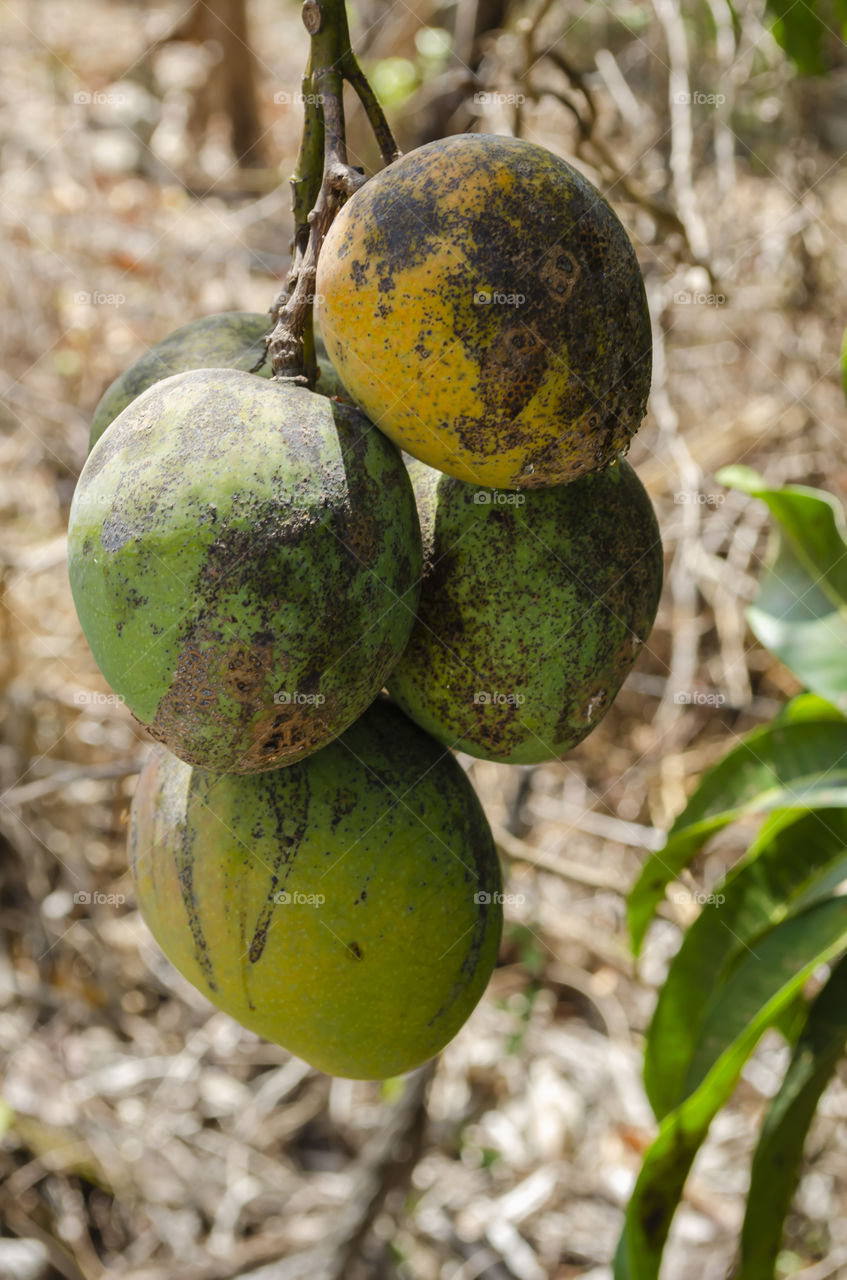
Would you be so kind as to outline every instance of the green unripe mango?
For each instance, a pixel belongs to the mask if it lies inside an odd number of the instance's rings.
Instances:
[[[139,395],[150,386],[174,374],[202,368],[229,368],[252,372],[264,353],[264,340],[271,327],[269,314],[226,312],[199,318],[178,329],[154,346],[111,383],[96,406],[90,430],[89,451],[94,446],[111,422]],[[328,358],[321,336],[316,332],[315,341],[320,375],[316,389],[322,394],[349,400]],[[256,372],[263,377],[271,377],[271,366],[266,360]]]
[[[351,724],[377,696],[408,638],[417,604],[421,561],[420,535],[411,485],[398,451],[357,410],[312,392],[235,371],[214,369],[185,372],[151,386],[118,416],[89,455],[75,492],[69,522],[69,575],[79,620],[103,675],[149,732],[184,760],[210,770],[248,772],[290,763],[324,745]]]
[[[560,757],[588,735],[609,708],[653,625],[661,590],[663,567],[661,538],[650,500],[632,467],[625,461],[562,486],[514,493],[470,485],[413,460],[409,466],[418,505],[424,551],[424,578],[417,622],[407,648],[388,681],[389,693],[418,724],[445,744],[480,758],[529,765]]]
[[[500,872],[492,835],[477,797],[457,761],[384,699],[380,699],[336,742],[290,768],[260,774],[219,776],[192,768],[159,748],[142,771],[132,809],[128,847],[138,906],[156,941],[176,968],[213,1003],[247,1027],[331,1074],[376,1080],[409,1071],[435,1055],[457,1032],[481,997],[496,960],[502,920]]]

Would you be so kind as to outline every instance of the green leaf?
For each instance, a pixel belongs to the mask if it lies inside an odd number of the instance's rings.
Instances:
[[[839,31],[847,39],[847,4],[842,0],[783,0],[767,0],[766,9],[772,24],[772,34],[801,75],[822,75],[827,71],[826,46]]]
[[[676,878],[708,838],[739,817],[754,812],[766,813],[781,808],[809,809],[847,806],[847,724],[842,717],[810,721],[779,717],[774,722],[751,732],[717,764],[705,772],[682,813],[674,822],[664,848],[649,857],[628,899],[628,913],[633,951],[638,955],[648,926],[667,885]]]
[[[841,958],[824,987],[810,1006],[805,1027],[797,1043],[779,1092],[772,1101],[765,1119],[752,1163],[751,1179],[741,1240],[741,1262],[735,1280],[772,1280],[775,1260],[779,1251],[785,1217],[789,1209],[803,1152],[804,1142],[820,1098],[842,1057],[847,1039],[847,957]]]
[[[734,1036],[693,1092],[662,1121],[657,1137],[646,1155],[627,1210],[625,1224],[615,1259],[615,1280],[654,1280],[658,1275],[663,1248],[689,1169],[714,1117],[730,1097],[745,1062],[761,1036],[799,992],[815,968],[833,958],[847,946],[847,898],[828,899],[783,922],[762,939],[755,954],[738,965],[723,988],[720,1008],[712,1010],[705,1031],[711,1036],[718,1020],[724,1018],[732,1027]]]
[[[645,1087],[656,1116],[661,1118],[682,1102],[695,1053],[695,1046],[713,1005],[720,1002],[723,986],[739,960],[757,950],[762,935],[789,916],[830,894],[847,876],[847,809],[816,811],[779,810],[768,818],[740,864],[713,891],[708,902],[689,929],[663,983],[647,1035],[644,1064]],[[732,1032],[728,1023],[725,1029],[726,1043]]]
[[[847,944],[847,897],[828,894],[822,900],[764,933],[755,940],[749,954],[735,965],[722,988],[708,1001],[704,1020],[694,1048],[685,1081],[684,1097],[694,1093],[723,1054],[738,1040],[747,1025],[764,1008],[777,1003],[772,1009],[772,1015],[784,1008],[786,997],[795,995],[798,970],[803,970],[807,976],[834,951],[841,951]],[[814,911],[831,908],[835,931],[828,947],[825,930],[820,935],[808,929],[808,921]],[[795,921],[802,922],[794,934],[790,930]],[[842,921],[842,934],[837,933],[839,915]]]
[[[847,712],[847,540],[840,503],[825,491],[798,486],[769,489],[761,476],[746,467],[729,467],[718,473],[719,481],[765,501],[777,521],[756,598],[747,611],[748,622],[756,637],[810,688]]]
[[[801,4],[795,0],[768,0],[766,8],[772,23],[772,35],[794,64],[801,75],[822,75],[826,69],[821,54],[826,29],[815,11],[813,0],[802,0]]]
[[[805,692],[796,696],[786,703],[772,723],[790,724],[823,721],[845,721],[845,716],[830,701],[816,694]]]

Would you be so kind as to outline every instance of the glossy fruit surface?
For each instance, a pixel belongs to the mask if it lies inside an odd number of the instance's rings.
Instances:
[[[188,762],[214,770],[246,772],[287,764],[319,748],[347,727],[375,698],[408,639],[419,592],[420,536],[411,485],[397,450],[357,410],[311,392],[235,371],[212,369],[179,374],[147,389],[111,424],[87,460],[74,496],[69,526],[69,572],[77,612],[96,660],[110,685],[152,735]]]
[[[446,745],[486,759],[526,765],[560,757],[590,733],[609,708],[652,627],[660,595],[663,565],[660,535],[650,500],[632,467],[624,463],[557,488],[519,492],[473,487],[415,461],[409,467],[416,493],[424,548],[424,578],[418,620],[407,648],[388,681],[389,692],[416,722]]]
[[[407,154],[369,180],[343,207],[326,236],[318,266],[316,311],[331,360],[347,390],[373,421],[403,449],[439,469],[471,483],[507,488],[557,485],[604,466],[628,446],[645,412],[651,373],[651,326],[638,261],[622,224],[598,191],[570,164],[535,144],[515,138],[467,134],[432,142]]]
[[[130,832],[130,858],[140,911],[166,956],[205,996],[244,1025],[332,1074],[379,1079],[411,1070],[437,1053],[462,1025],[481,996],[495,963],[501,926],[500,873],[492,836],[477,798],[457,761],[382,698],[336,742],[290,768],[260,774],[219,776],[191,768],[160,748],[143,770],[134,801]]]

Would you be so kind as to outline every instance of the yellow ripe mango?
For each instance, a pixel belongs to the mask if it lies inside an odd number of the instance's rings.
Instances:
[[[403,449],[431,466],[467,482],[499,488],[556,486],[603,467],[627,448],[644,415],[651,376],[651,331],[645,292],[637,259],[621,222],[597,190],[565,161],[525,139],[467,134],[436,141],[411,152],[372,178],[344,205],[327,234],[317,266],[316,312],[330,358],[345,388],[378,427]]]

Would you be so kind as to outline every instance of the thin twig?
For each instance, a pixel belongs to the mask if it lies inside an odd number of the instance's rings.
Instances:
[[[555,47],[544,52],[540,59],[535,58],[532,39],[528,36],[530,65],[537,61],[550,61],[582,97],[584,104],[583,108],[562,90],[546,84],[537,85],[530,81],[530,93],[535,101],[546,95],[558,100],[574,117],[578,130],[577,153],[600,171],[607,186],[620,188],[629,199],[644,209],[666,232],[678,234],[688,241],[688,229],[676,212],[668,206],[654,199],[636,180],[629,176],[604,140],[597,135],[598,111],[595,97],[583,74]]]
[[[382,108],[356,57],[351,51],[341,64],[344,77],[357,94],[370,123],[379,146],[382,159],[385,165],[393,163],[401,154]]]
[[[140,759],[98,765],[88,765],[72,766],[60,770],[48,777],[11,789],[0,796],[0,802],[9,807],[16,807],[38,800],[77,781],[84,780],[109,780],[133,775],[141,771],[144,761]]]
[[[653,0],[654,7],[665,33],[670,63],[668,90],[671,128],[670,166],[678,212],[686,231],[686,237],[696,260],[705,264],[709,256],[709,242],[705,224],[700,214],[693,185],[692,166],[693,133],[691,114],[691,97],[688,73],[688,51],[685,30],[679,6],[672,0]]]

